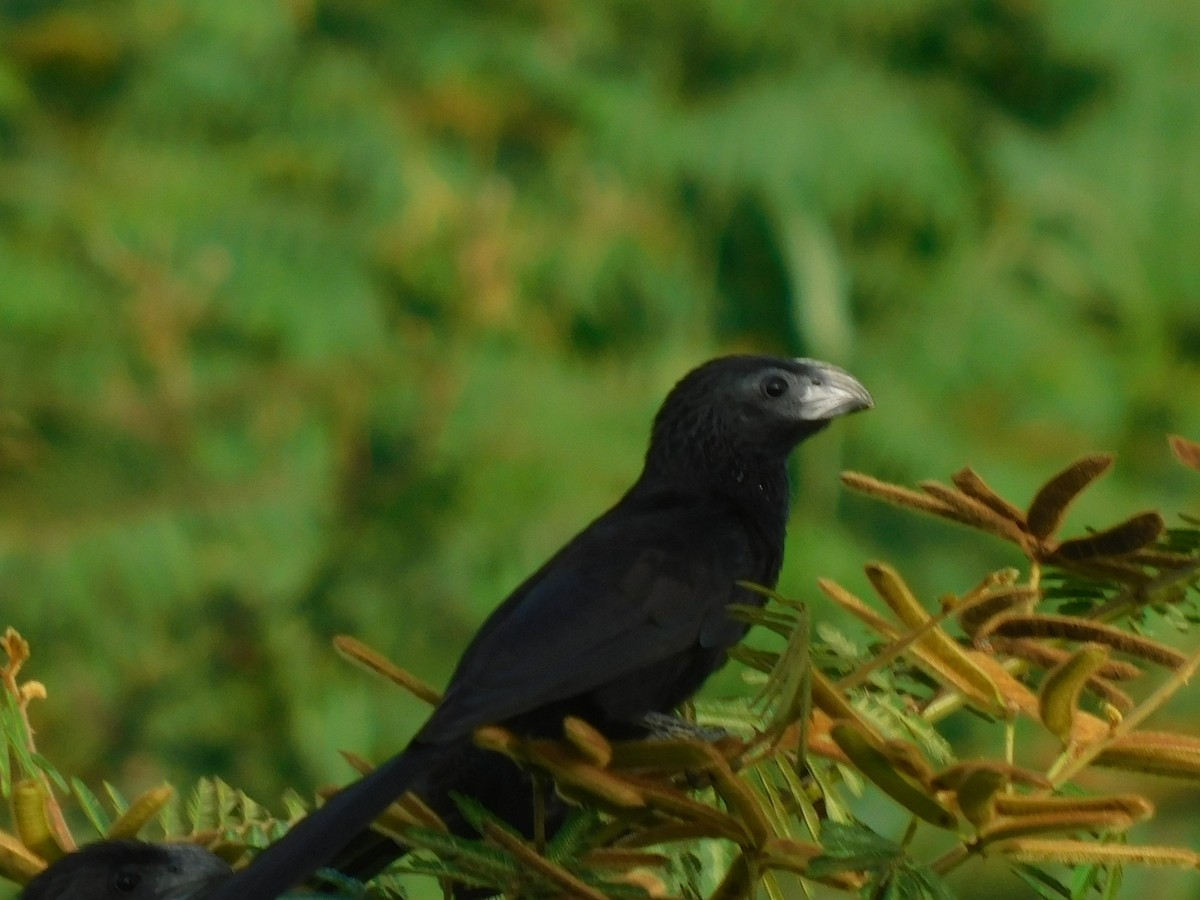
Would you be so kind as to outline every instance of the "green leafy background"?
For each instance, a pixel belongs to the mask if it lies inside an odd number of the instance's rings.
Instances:
[[[378,757],[398,747],[423,716],[422,706],[351,669],[331,653],[330,635],[352,632],[438,685],[482,617],[531,569],[614,498],[636,474],[651,414],[674,379],[704,357],[736,349],[813,355],[843,363],[875,392],[877,410],[842,424],[796,455],[797,500],[782,590],[823,610],[815,575],[861,587],[864,559],[893,558],[926,594],[965,589],[990,567],[1015,561],[978,538],[843,494],[835,473],[849,466],[908,484],[971,464],[1016,499],[1082,451],[1117,450],[1118,470],[1075,515],[1081,524],[1154,506],[1195,511],[1196,485],[1166,451],[1166,432],[1200,435],[1200,6],[1184,3],[922,0],[489,2],[485,0],[9,1],[0,8],[0,616],[30,638],[51,701],[35,709],[41,748],[65,771],[129,790],[214,773],[262,798],[347,777],[339,747]]]

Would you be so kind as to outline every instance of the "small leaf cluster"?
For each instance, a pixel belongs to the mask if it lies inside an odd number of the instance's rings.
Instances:
[[[1142,727],[1200,669],[1200,650],[1184,653],[1154,635],[1163,626],[1185,630],[1194,621],[1200,575],[1200,521],[1167,530],[1163,516],[1150,510],[1080,535],[1062,535],[1067,508],[1114,463],[1111,457],[1091,454],[1051,477],[1022,509],[999,495],[971,468],[915,490],[851,472],[846,485],[899,506],[968,526],[1019,547],[1028,566],[989,573],[970,589],[925,602],[891,563],[869,562],[865,572],[877,600],[864,600],[834,581],[820,580],[821,592],[865,627],[865,640],[821,623],[812,638],[807,606],[763,588],[764,606],[735,606],[732,614],[776,637],[776,649],[742,646],[732,652],[755,691],[732,699],[695,701],[675,717],[651,721],[652,739],[612,742],[581,719],[566,719],[560,740],[529,739],[494,725],[476,730],[476,744],[510,757],[576,807],[556,833],[521,834],[468,796],[455,799],[474,836],[457,835],[413,794],[399,799],[375,825],[413,850],[369,886],[326,873],[319,884],[324,896],[400,897],[413,877],[521,897],[733,899],[829,889],[879,898],[947,899],[946,876],[984,854],[1003,858],[1017,877],[1043,896],[1118,895],[1127,866],[1200,868],[1200,848],[1135,842],[1129,831],[1156,813],[1136,779],[1121,793],[1088,792],[1079,777],[1095,767],[1200,782],[1200,735]],[[4,636],[1,785],[13,808],[13,832],[0,832],[0,874],[20,884],[77,844],[55,793],[69,796],[98,836],[135,836],[156,820],[165,836],[199,841],[234,862],[276,839],[308,806],[297,794],[286,797],[279,818],[230,785],[206,779],[183,805],[166,786],[128,802],[109,784],[104,802],[77,780],[64,780],[35,748],[27,711],[45,687],[18,677],[30,647],[11,629]],[[434,705],[439,691],[352,637],[334,640],[340,655]],[[992,750],[965,750],[946,721],[962,711],[985,723]],[[1174,437],[1170,445],[1181,463],[1200,471],[1200,444]],[[901,834],[885,834],[896,810],[908,821]],[[351,766],[368,772],[371,763],[347,753]]]

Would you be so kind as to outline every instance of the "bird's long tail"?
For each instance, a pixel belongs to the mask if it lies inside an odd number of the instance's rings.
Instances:
[[[411,745],[407,749],[338,793],[323,806],[300,821],[282,838],[262,852],[250,865],[207,896],[204,900],[272,900],[309,876],[317,869],[327,864],[337,853],[386,809],[388,805],[408,790],[417,787],[442,749],[428,745]]]

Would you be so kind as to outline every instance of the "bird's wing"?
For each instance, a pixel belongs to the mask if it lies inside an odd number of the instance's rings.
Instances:
[[[729,527],[729,518],[694,509],[683,519],[664,510],[638,511],[619,504],[559,552],[523,584],[492,614],[465,652],[443,700],[410,747],[329,800],[231,880],[214,891],[207,900],[263,900],[274,897],[324,863],[378,815],[397,796],[421,783],[449,744],[463,740],[478,726],[502,721],[593,690],[699,644],[706,624],[735,597],[735,570],[744,564],[746,536]]]
[[[641,509],[622,503],[592,524],[524,583],[487,620],[465,652],[442,702],[420,734],[420,739],[440,743],[466,737],[476,727],[505,720],[558,701],[580,695],[701,645],[701,631],[737,597],[736,579],[748,577],[751,553],[746,535],[727,511],[695,503],[656,505]]]

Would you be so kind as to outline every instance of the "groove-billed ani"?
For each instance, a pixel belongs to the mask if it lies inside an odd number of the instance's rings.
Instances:
[[[844,370],[815,360],[735,356],[714,359],[689,373],[673,388],[656,417],[641,476],[622,498],[520,585],[488,618],[462,656],[443,699],[406,749],[338,794],[211,895],[209,900],[270,900],[329,861],[402,793],[447,780],[444,760],[459,758],[477,726],[499,723],[522,735],[558,736],[564,716],[580,716],[614,739],[640,734],[644,715],[669,712],[693,694],[747,629],[726,612],[730,603],[762,603],[761,595],[737,586],[739,579],[773,587],[781,567],[789,502],[786,461],[791,448],[838,417],[873,405],[867,390]]]
[[[21,900],[200,900],[218,883],[232,875],[227,863],[204,848],[188,843],[157,844],[130,840],[94,842],[58,860],[31,881],[21,895]]]

